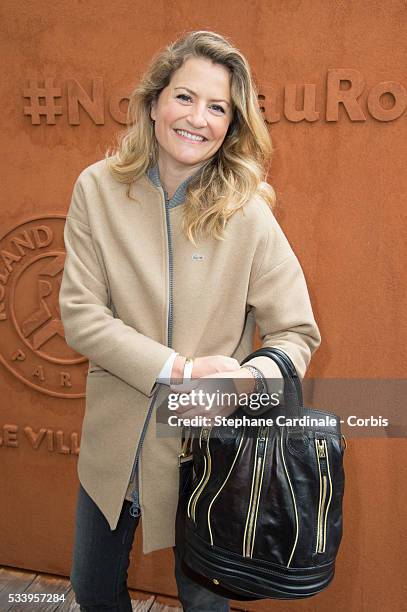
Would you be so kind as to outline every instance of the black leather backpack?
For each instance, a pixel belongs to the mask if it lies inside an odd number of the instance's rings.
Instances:
[[[295,425],[243,426],[226,431],[224,426],[189,429],[180,457],[180,483],[176,525],[176,544],[181,556],[183,569],[194,581],[219,594],[236,600],[275,599],[299,599],[315,595],[327,587],[334,577],[335,560],[342,537],[342,504],[344,489],[343,455],[347,442],[341,432],[339,418],[332,413],[303,407],[301,384],[292,361],[281,349],[261,348],[245,358],[241,364],[256,356],[266,355],[277,363],[284,377],[284,405],[272,406],[260,418],[294,417],[300,420]]]

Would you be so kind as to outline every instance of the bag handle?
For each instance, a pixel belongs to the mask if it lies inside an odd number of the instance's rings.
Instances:
[[[278,366],[283,376],[284,382],[284,398],[285,404],[288,409],[292,408],[299,418],[304,415],[303,404],[302,386],[295,367],[291,359],[285,352],[278,348],[274,347],[263,347],[253,352],[243,359],[240,365],[242,365],[254,357],[266,356],[272,359]]]

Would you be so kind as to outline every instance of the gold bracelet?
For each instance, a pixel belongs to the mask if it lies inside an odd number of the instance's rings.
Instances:
[[[184,384],[192,378],[193,363],[193,359],[190,357],[186,357],[186,360],[184,365],[183,380],[183,384]]]

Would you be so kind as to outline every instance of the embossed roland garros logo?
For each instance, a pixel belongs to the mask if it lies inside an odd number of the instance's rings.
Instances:
[[[63,235],[65,215],[47,215],[28,219],[8,231],[0,240],[0,359],[7,369],[24,383],[37,390],[52,396],[68,398],[84,397],[88,360],[73,350],[65,343],[63,326],[60,318],[59,293],[65,258],[65,249]]]

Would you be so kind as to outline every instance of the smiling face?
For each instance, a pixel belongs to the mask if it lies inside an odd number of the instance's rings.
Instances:
[[[155,120],[155,134],[158,142],[159,160],[160,167],[165,168],[167,173],[174,172],[181,175],[186,169],[189,175],[216,153],[224,141],[233,114],[230,87],[230,74],[226,67],[204,58],[191,57],[187,59],[182,66],[174,73],[168,86],[161,91],[157,101],[153,102],[151,109],[151,118]]]

